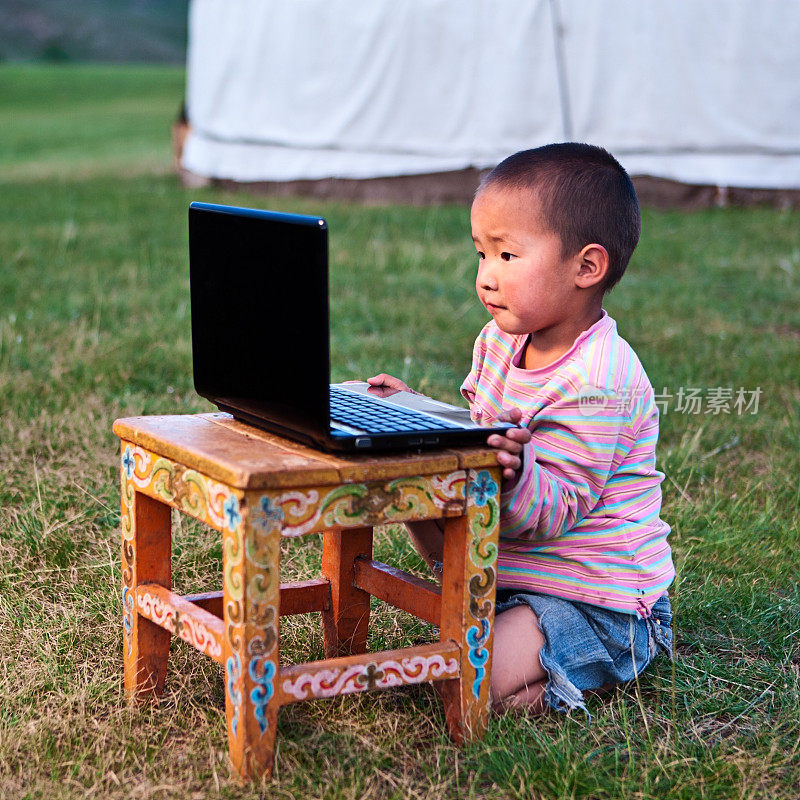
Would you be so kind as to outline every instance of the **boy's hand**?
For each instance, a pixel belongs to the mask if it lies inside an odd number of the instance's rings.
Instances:
[[[524,445],[531,441],[531,431],[526,427],[518,427],[507,430],[504,434],[493,434],[488,437],[487,444],[497,449],[497,460],[502,468],[502,474],[503,482],[507,484],[512,483],[517,479],[518,473],[522,466],[522,453]],[[517,407],[502,412],[496,419],[501,422],[509,422],[516,425],[521,421],[522,413]]]
[[[368,378],[367,382],[370,386],[369,393],[381,398],[388,397],[401,391],[406,391],[412,393],[417,394],[401,380],[385,373]]]

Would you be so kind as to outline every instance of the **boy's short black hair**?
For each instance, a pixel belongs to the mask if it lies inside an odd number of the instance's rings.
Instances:
[[[484,178],[477,192],[491,186],[505,187],[530,191],[539,204],[543,224],[561,238],[563,258],[576,254],[587,244],[596,243],[605,247],[609,255],[609,270],[601,289],[608,292],[621,278],[639,239],[640,229],[640,215],[637,195],[628,174],[615,158],[603,148],[583,143],[557,143],[519,152],[505,159]]]

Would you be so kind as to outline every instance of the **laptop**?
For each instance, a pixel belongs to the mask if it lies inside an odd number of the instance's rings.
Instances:
[[[328,278],[328,225],[319,217],[194,202],[189,209],[191,320],[194,383],[197,393],[243,422],[331,451],[363,451],[485,444],[489,432],[514,427],[503,422],[488,426],[471,421],[468,410],[405,391],[380,399],[365,382],[331,384]]]

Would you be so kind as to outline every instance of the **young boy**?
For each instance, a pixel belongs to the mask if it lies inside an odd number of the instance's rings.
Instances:
[[[633,185],[621,165],[601,147],[566,142],[517,153],[499,164],[479,186],[471,211],[472,236],[478,252],[477,294],[492,317],[476,340],[471,371],[461,388],[475,419],[505,419],[521,426],[488,438],[503,469],[498,570],[498,595],[491,688],[495,708],[527,707],[535,711],[585,709],[583,691],[604,689],[634,679],[661,649],[671,655],[670,607],[666,591],[674,576],[667,526],[660,518],[662,474],[654,467],[659,418],[652,387],[633,349],[617,333],[615,323],[602,308],[603,296],[620,280],[638,241],[640,226],[638,203]],[[442,531],[434,521],[412,526],[414,543],[431,566],[442,557]],[[407,387],[395,377],[381,375],[368,379],[378,393]]]

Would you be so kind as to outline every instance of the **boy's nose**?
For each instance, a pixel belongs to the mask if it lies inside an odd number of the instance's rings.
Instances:
[[[478,278],[478,282],[481,288],[485,290],[493,291],[497,289],[497,281],[494,272],[485,261],[479,269]]]

